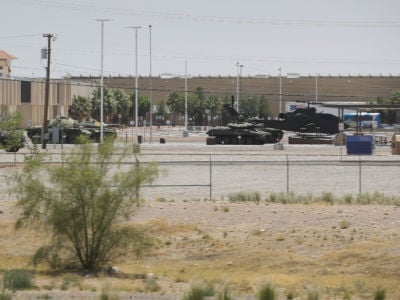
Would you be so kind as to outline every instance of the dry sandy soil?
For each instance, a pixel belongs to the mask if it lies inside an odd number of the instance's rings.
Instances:
[[[132,219],[135,223],[150,225],[158,239],[157,247],[147,256],[140,259],[129,256],[116,263],[121,273],[126,275],[127,279],[103,277],[98,278],[80,277],[78,287],[86,290],[84,294],[76,292],[76,286],[65,292],[57,292],[68,274],[59,274],[53,278],[40,272],[35,276],[41,289],[37,294],[68,298],[77,295],[84,298],[96,298],[103,285],[109,285],[112,290],[125,291],[126,300],[133,295],[140,299],[136,293],[145,290],[144,283],[136,274],[151,274],[159,287],[158,293],[170,295],[170,299],[178,299],[189,287],[193,280],[208,279],[220,285],[226,282],[237,295],[253,295],[262,280],[268,280],[278,287],[283,300],[288,291],[293,290],[299,297],[311,289],[318,289],[325,299],[342,299],[346,290],[353,295],[353,299],[369,299],[378,286],[385,288],[389,299],[398,299],[400,292],[398,285],[400,281],[400,208],[393,206],[362,206],[296,205],[213,202],[209,201],[175,202],[152,202],[145,204]],[[26,230],[12,238],[10,226],[15,217],[12,204],[8,202],[1,206],[0,225],[3,229],[0,233],[1,268],[26,267],[26,260],[37,244]],[[20,299],[24,299],[24,293],[19,293]]]

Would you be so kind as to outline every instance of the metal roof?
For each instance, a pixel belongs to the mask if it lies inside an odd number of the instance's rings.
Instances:
[[[400,104],[371,104],[363,102],[323,102],[325,103],[321,103],[320,102],[321,106],[328,107],[339,108],[343,108],[361,110],[385,109],[393,109],[395,110],[400,109]]]

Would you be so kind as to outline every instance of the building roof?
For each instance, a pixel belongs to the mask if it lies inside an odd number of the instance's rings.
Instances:
[[[322,106],[327,107],[342,108],[346,108],[360,110],[381,109],[391,109],[398,110],[400,109],[400,105],[398,104],[371,104],[363,102],[324,102],[326,103],[321,103]]]
[[[0,59],[16,59],[16,57],[2,50],[0,50]]]

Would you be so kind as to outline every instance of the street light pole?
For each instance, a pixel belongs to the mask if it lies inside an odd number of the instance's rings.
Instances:
[[[138,134],[138,29],[143,28],[140,26],[130,26],[132,27],[127,27],[135,30],[135,110],[134,115],[135,115],[134,119],[135,123],[135,127],[136,135]]]
[[[239,113],[240,111],[240,83],[241,71],[243,67],[243,65],[239,65],[241,64],[237,61],[235,65],[237,66],[237,87],[236,94],[237,92],[236,101],[236,108]]]
[[[188,128],[188,93],[187,76],[187,61],[185,61],[185,132],[187,132]]]
[[[279,115],[282,111],[282,80],[281,71],[281,67],[278,68],[279,72]]]
[[[152,143],[152,107],[153,109],[152,100],[152,37],[151,35],[152,25],[149,25],[149,94],[150,110],[149,114],[150,118],[150,142],[148,143]]]
[[[239,62],[236,62],[237,71],[237,75],[236,90],[236,109],[238,109],[239,97]]]
[[[110,19],[97,19],[97,21],[101,22],[101,68],[100,89],[100,98],[101,96],[100,103],[100,142],[102,145],[103,141],[103,134],[104,128],[103,121],[104,93],[104,79],[103,75],[104,55],[104,22],[111,21]]]
[[[315,87],[315,102],[318,102],[318,78],[319,74],[317,73],[316,72]]]

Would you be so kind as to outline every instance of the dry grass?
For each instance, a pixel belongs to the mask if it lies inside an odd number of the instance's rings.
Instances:
[[[345,292],[359,297],[370,296],[379,286],[386,290],[388,298],[397,299],[400,295],[398,267],[400,263],[400,237],[399,230],[400,208],[388,206],[356,206],[256,204],[252,203],[238,204],[197,201],[184,203],[155,202],[145,206],[134,218],[141,225],[150,227],[157,240],[156,247],[145,257],[138,259],[132,254],[115,263],[123,274],[129,274],[129,278],[79,277],[79,284],[71,285],[67,290],[100,291],[105,284],[111,285],[113,290],[129,292],[146,292],[146,280],[137,278],[145,276],[153,278],[152,284],[160,285],[156,293],[181,294],[190,286],[191,281],[205,279],[217,285],[229,284],[235,293],[254,294],[260,281],[267,280],[282,290],[305,296],[310,287],[318,287],[323,294],[342,299]],[[8,212],[12,207],[2,207],[3,213],[0,218],[0,269],[29,268],[29,257],[45,238],[44,233],[25,230],[15,232],[13,228],[14,216]],[[45,266],[41,266],[35,276],[36,282],[42,290],[60,289],[68,273],[53,274],[42,272],[47,270]],[[225,209],[215,209],[216,205]]]

